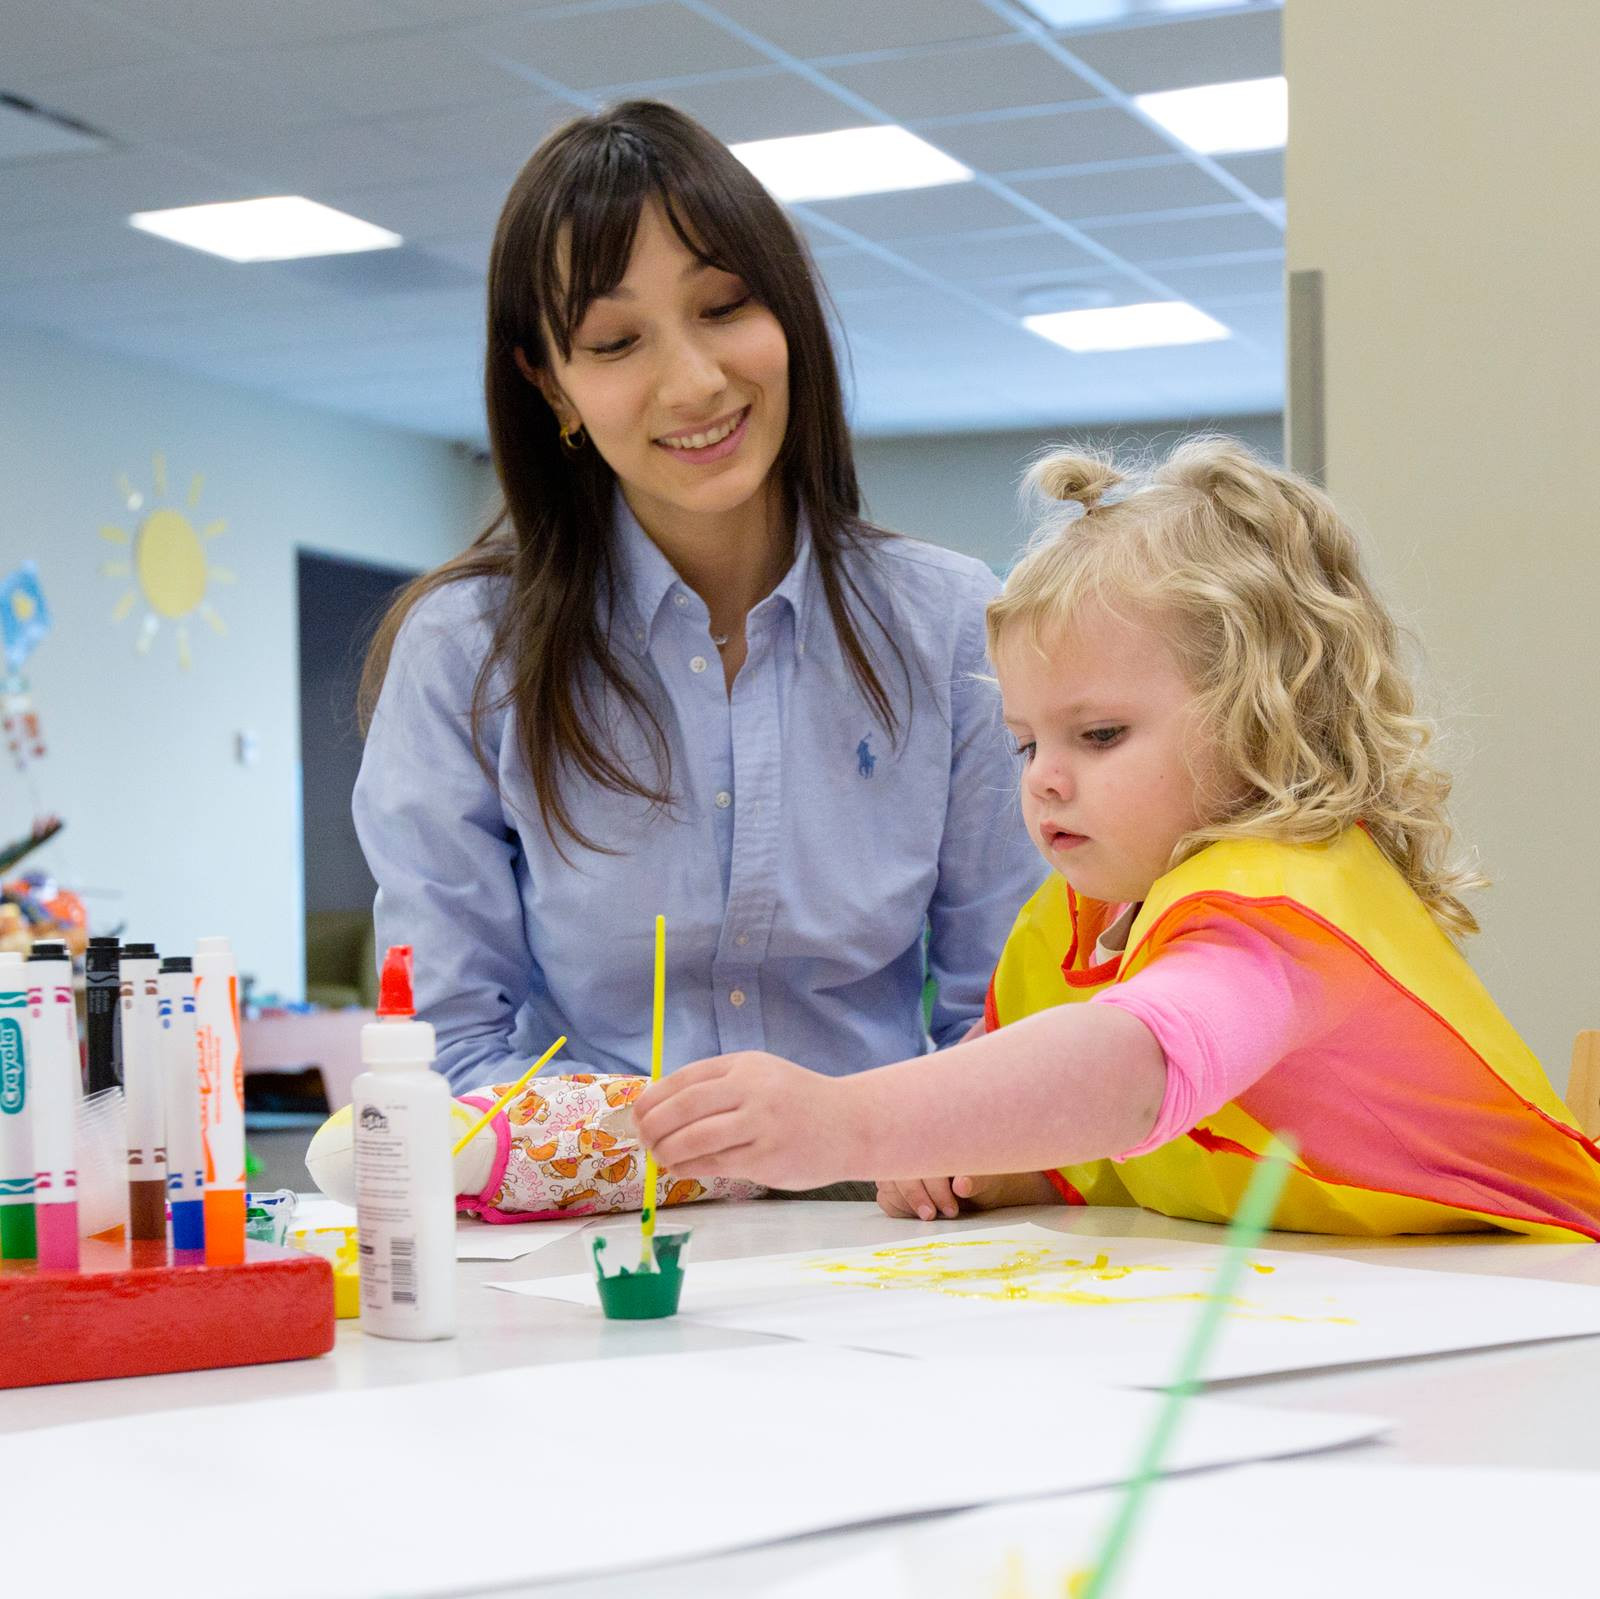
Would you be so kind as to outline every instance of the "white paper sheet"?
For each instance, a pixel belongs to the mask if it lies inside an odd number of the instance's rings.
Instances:
[[[1047,1358],[1098,1382],[1158,1388],[1171,1380],[1183,1342],[1223,1255],[1221,1244],[1069,1234],[1027,1224],[909,1239],[900,1244],[688,1265],[680,1313],[703,1323],[836,1345],[911,1355]],[[1592,1287],[1356,1263],[1314,1253],[1261,1250],[1220,1332],[1205,1373],[1212,1381],[1600,1332],[1600,1291]],[[511,1292],[595,1305],[591,1276],[493,1284]]]
[[[230,1599],[316,1599],[454,1593],[684,1558],[885,1517],[1100,1485],[1124,1476],[1160,1400],[1064,1381],[1062,1364],[910,1361],[850,1351],[781,1346],[516,1368],[463,1379],[130,1417],[0,1436],[4,1589],[19,1594],[112,1594],[121,1599],[226,1593]],[[1231,1462],[1340,1445],[1382,1430],[1373,1420],[1194,1401],[1173,1458],[1179,1467]],[[297,1480],[310,1458],[338,1473],[313,1509],[276,1490]],[[63,1535],[63,1496],[94,1507],[92,1537]]]
[[[1202,1599],[1412,1599],[1441,1595],[1459,1599],[1561,1599],[1595,1591],[1593,1526],[1596,1480],[1593,1474],[1459,1468],[1359,1467],[1306,1463],[1256,1467],[1163,1483],[1148,1503],[1114,1590],[1120,1596],[1168,1595]],[[1096,1494],[991,1509],[896,1531],[883,1546],[761,1590],[746,1599],[834,1599],[865,1594],[877,1599],[967,1599],[1004,1594],[1012,1599],[1055,1599],[1097,1553],[1116,1495]]]
[[[517,1259],[586,1229],[592,1223],[588,1219],[571,1222],[542,1222],[511,1224],[490,1224],[465,1218],[457,1218],[456,1259],[460,1261],[507,1261]],[[355,1208],[319,1195],[299,1197],[293,1220],[294,1225],[319,1227],[356,1226],[357,1214]]]

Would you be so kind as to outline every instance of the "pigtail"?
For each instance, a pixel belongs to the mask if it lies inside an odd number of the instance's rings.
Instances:
[[[1087,511],[1095,509],[1112,489],[1125,483],[1125,477],[1106,453],[1060,449],[1047,452],[1032,463],[1023,481],[1023,492],[1028,498],[1075,503]]]

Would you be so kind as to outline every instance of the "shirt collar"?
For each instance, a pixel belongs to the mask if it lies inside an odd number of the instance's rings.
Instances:
[[[703,610],[703,601],[688,588],[668,559],[643,529],[619,488],[615,496],[614,524],[619,587],[633,608],[638,626],[644,636],[639,642],[647,648],[658,614],[675,593],[686,594],[693,605]],[[794,640],[803,642],[813,589],[814,558],[808,520],[802,512],[796,522],[794,560],[773,592],[754,608],[751,615],[785,604],[794,615]]]

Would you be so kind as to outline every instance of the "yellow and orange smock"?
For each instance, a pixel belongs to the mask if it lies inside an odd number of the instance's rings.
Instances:
[[[1289,955],[1298,991],[1315,992],[1345,1021],[1328,1035],[1300,1041],[1237,1095],[1176,1137],[1145,1153],[1062,1168],[1050,1176],[1069,1203],[1139,1205],[1170,1216],[1216,1222],[1230,1219],[1271,1134],[1290,1134],[1299,1151],[1274,1222],[1282,1229],[1348,1235],[1451,1232],[1498,1228],[1551,1240],[1600,1239],[1600,1150],[1576,1129],[1538,1062],[1413,890],[1363,829],[1354,827],[1329,844],[1289,845],[1260,839],[1210,844],[1156,882],[1130,928],[1124,955],[1096,966],[1093,951],[1118,908],[1079,897],[1054,874],[1020,912],[991,981],[986,1015],[991,1029],[1059,1004],[1084,1002],[1134,981],[1190,939],[1241,925]]]

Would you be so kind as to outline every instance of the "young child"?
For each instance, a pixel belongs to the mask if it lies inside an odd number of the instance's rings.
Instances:
[[[790,1189],[872,1174],[891,1214],[954,1215],[959,1202],[1139,1204],[1175,1217],[1229,1219],[1272,1133],[1290,1134],[1300,1152],[1276,1216],[1283,1229],[1366,1235],[1500,1228],[1551,1239],[1600,1238],[1600,1150],[1577,1132],[1542,1071],[1454,944],[1477,926],[1461,895],[1481,881],[1452,860],[1446,777],[1431,761],[1390,616],[1363,576],[1355,539],[1318,489],[1220,437],[1191,440],[1136,485],[1098,458],[1057,453],[1034,469],[1034,486],[1062,503],[988,610],[990,652],[1021,761],[1021,810],[1053,874],[1020,913],[992,979],[984,1037],[848,1079],[825,1078],[767,1054],[731,1054],[683,1068],[637,1101],[640,1135],[680,1176],[735,1176]]]

